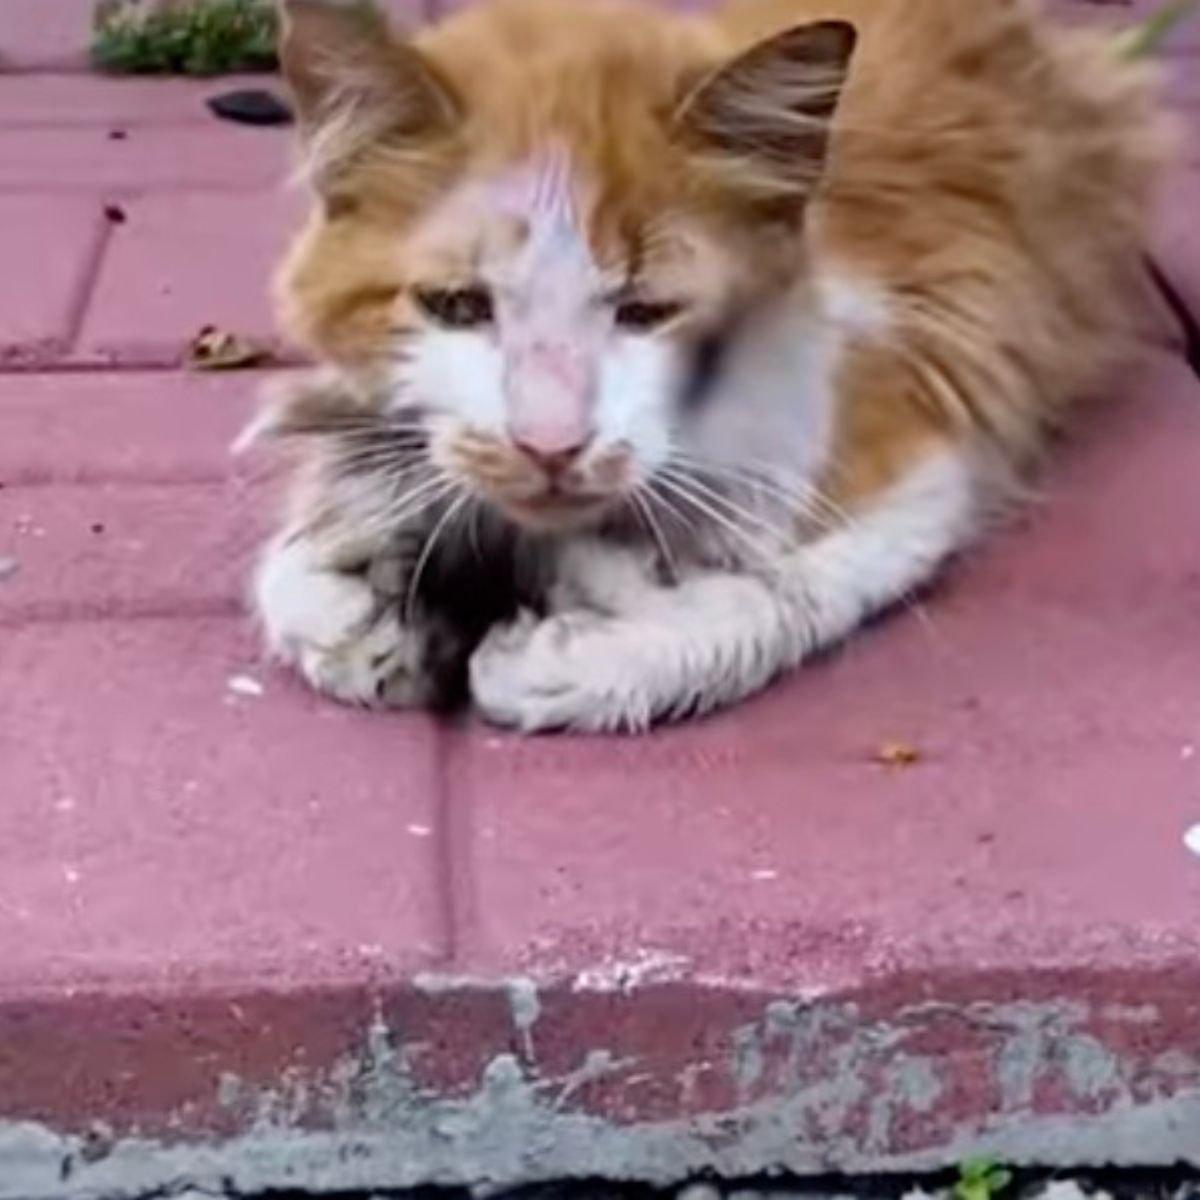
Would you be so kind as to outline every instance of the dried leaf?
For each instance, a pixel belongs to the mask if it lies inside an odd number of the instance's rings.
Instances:
[[[192,369],[209,371],[248,368],[261,363],[266,357],[265,351],[240,336],[211,325],[202,328],[189,344],[186,355],[186,365]]]
[[[897,740],[884,742],[877,750],[875,757],[877,762],[892,767],[906,767],[911,766],[919,762],[921,756],[919,750],[911,744]]]

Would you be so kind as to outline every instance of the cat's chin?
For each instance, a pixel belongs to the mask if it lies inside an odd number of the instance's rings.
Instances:
[[[519,528],[542,534],[581,532],[599,525],[612,509],[615,502],[613,498],[546,493],[536,496],[517,499],[492,497],[491,502],[510,522]]]

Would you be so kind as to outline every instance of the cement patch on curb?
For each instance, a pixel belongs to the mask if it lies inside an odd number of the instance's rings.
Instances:
[[[453,1105],[450,1112],[419,1125],[360,1132],[257,1131],[221,1142],[175,1145],[139,1138],[124,1139],[101,1163],[81,1161],[86,1143],[28,1123],[0,1127],[0,1197],[8,1200],[131,1200],[169,1188],[247,1194],[294,1187],[317,1193],[364,1189],[399,1189],[427,1184],[468,1185],[483,1182],[506,1186],[558,1178],[597,1177],[668,1183],[685,1175],[717,1168],[735,1176],[763,1168],[756,1151],[773,1148],[772,1169],[812,1172],[821,1157],[771,1128],[713,1159],[708,1123],[691,1121],[630,1130],[579,1115],[541,1114],[488,1122],[484,1149],[468,1138],[443,1136],[437,1123],[463,1116]],[[1095,1117],[1007,1120],[993,1130],[939,1150],[846,1164],[873,1173],[915,1173],[942,1169],[969,1156],[985,1155],[1018,1165],[1054,1162],[1067,1166],[1200,1166],[1200,1095],[1195,1093]]]
[[[166,1115],[157,1134],[99,1126],[64,1134],[41,1122],[10,1120],[0,1127],[0,1200],[128,1200],[165,1190],[249,1193],[296,1187],[315,1192],[442,1186],[503,1187],[557,1179],[590,1177],[665,1185],[705,1172],[730,1179],[785,1171],[796,1175],[925,1172],[983,1154],[1017,1166],[1200,1165],[1200,1063],[1179,1051],[1152,1053],[1158,1016],[1153,1006],[1106,1005],[1103,1012],[1070,1001],[910,1005],[887,1019],[870,1018],[857,1003],[803,1005],[775,999],[764,1005],[759,1021],[729,1031],[727,1075],[741,1095],[727,1109],[694,1104],[691,1114],[657,1119],[636,1100],[646,1079],[629,1047],[592,1049],[573,1071],[547,1079],[520,1050],[490,1054],[473,1086],[458,1095],[434,1095],[416,1081],[409,1065],[416,1050],[378,1015],[364,1033],[361,1049],[321,1071],[284,1073],[274,1087],[251,1087],[225,1073],[207,1103],[236,1118],[226,1131],[196,1132],[196,1110]],[[698,1063],[687,1063],[656,1083],[686,1086]],[[531,1029],[525,1005],[511,1014],[516,1041]],[[618,1086],[606,1094],[588,1091],[606,1083]]]

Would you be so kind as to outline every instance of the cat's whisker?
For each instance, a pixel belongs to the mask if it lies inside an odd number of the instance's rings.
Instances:
[[[459,490],[459,494],[450,504],[435,524],[423,544],[421,552],[414,566],[406,597],[404,609],[406,623],[412,623],[415,615],[420,583],[439,537],[472,499],[471,494],[461,490],[458,484],[454,483],[454,488]]]
[[[335,453],[354,454],[384,450],[413,452],[428,445],[428,439],[416,431],[398,433],[378,431],[367,433],[342,435],[332,446]]]
[[[696,496],[690,487],[690,482],[686,478],[678,479],[666,476],[660,469],[655,478],[656,484],[678,497],[680,501],[690,506],[735,537],[753,551],[756,557],[771,558],[772,550],[758,541],[737,523],[701,497]]]
[[[406,492],[382,510],[382,516],[387,525],[396,528],[427,510],[430,506],[444,499],[460,486],[455,480],[440,474],[406,491]]]
[[[653,479],[648,484],[642,485],[644,495],[651,501],[658,505],[663,511],[675,521],[683,526],[689,535],[697,539],[700,535],[700,531],[695,520],[685,512],[681,512],[679,508],[666,497],[656,490]]]
[[[413,448],[379,447],[368,450],[363,449],[348,453],[336,454],[332,456],[333,462],[340,468],[346,471],[364,471],[380,475],[421,468],[426,465],[426,455],[415,453]]]
[[[412,433],[421,433],[425,427],[419,420],[394,420],[387,415],[376,412],[306,412],[300,402],[296,402],[289,411],[288,401],[284,401],[273,410],[268,407],[266,420],[277,437],[352,437]]]
[[[645,528],[655,543],[672,580],[678,581],[680,574],[677,560],[672,552],[664,531],[645,497],[645,489],[641,486],[629,493],[629,498]]]
[[[779,465],[762,462],[762,466],[755,467],[761,460],[750,459],[737,464],[703,459],[675,448],[668,459],[670,465],[678,465],[702,475],[722,476],[747,485],[772,489],[787,495],[789,499],[802,496],[809,486],[808,482],[798,480],[791,485],[781,476]]]
[[[731,470],[708,471],[688,466],[687,473],[729,489],[754,504],[768,504],[773,509],[783,509],[788,515],[805,512],[810,503],[810,497],[798,491],[791,491],[781,485],[753,476],[748,473]]]
[[[343,491],[334,493],[326,504],[329,520],[349,512],[355,513],[355,532],[364,539],[387,537],[443,499],[458,486],[453,480],[439,473],[412,486],[408,486],[398,496],[393,488],[379,488],[368,497],[348,495]]]
[[[756,526],[772,539],[778,541],[783,547],[795,539],[787,530],[734,500],[719,490],[708,485],[693,475],[685,472],[676,472],[668,466],[660,470],[660,474],[691,487],[712,502],[724,506],[724,511],[735,520],[739,518]]]
[[[852,525],[855,519],[851,513],[824,494],[817,484],[805,479],[789,480],[780,474],[779,465],[753,459],[742,465],[707,462],[677,452],[672,458],[701,473],[727,477],[745,487],[758,488],[774,494],[781,502],[796,506],[800,515],[817,516],[838,525]],[[757,471],[749,464],[759,464]]]

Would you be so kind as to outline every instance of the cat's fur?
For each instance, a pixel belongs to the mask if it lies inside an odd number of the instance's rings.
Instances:
[[[401,44],[359,8],[287,0],[282,60],[296,97],[315,209],[280,276],[285,323],[331,372],[283,401],[263,423],[303,445],[292,513],[261,563],[255,596],[270,645],[319,688],[358,703],[426,703],[464,686],[487,718],[521,728],[631,729],[739,700],[925,582],[1038,457],[1066,406],[1100,384],[1134,342],[1148,206],[1170,139],[1148,68],[1119,62],[1107,38],[1055,29],[1021,0],[738,0],[712,19],[676,16],[616,0],[491,0]]]

